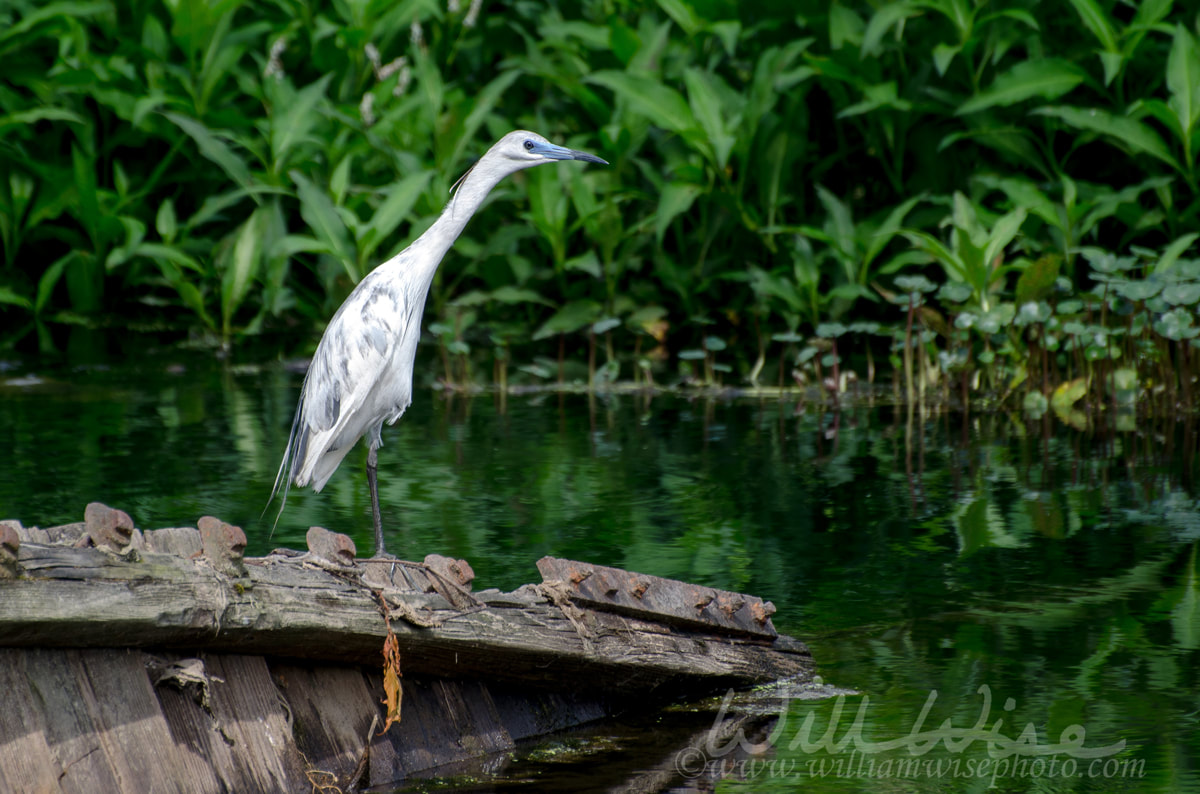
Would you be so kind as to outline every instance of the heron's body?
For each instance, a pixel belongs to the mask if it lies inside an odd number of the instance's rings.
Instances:
[[[357,286],[335,314],[318,345],[303,386],[288,444],[271,497],[284,485],[284,503],[289,485],[308,486],[320,491],[356,442],[365,435],[368,441],[368,479],[371,492],[377,555],[384,552],[376,482],[376,451],[382,444],[382,424],[396,422],[411,403],[414,362],[426,297],[438,265],[491,189],[506,175],[541,163],[573,159],[604,163],[599,157],[554,146],[532,132],[516,131],[504,136],[466,173],[437,221],[406,249],[371,272]]]

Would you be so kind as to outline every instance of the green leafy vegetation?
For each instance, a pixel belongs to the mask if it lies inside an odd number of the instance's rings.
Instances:
[[[521,126],[606,157],[610,168],[533,170],[502,186],[460,240],[431,290],[428,331],[443,360],[437,377],[450,385],[616,384],[815,389],[831,399],[877,377],[877,362],[890,362],[895,392],[909,399],[993,400],[1045,411],[1078,392],[1064,412],[1141,403],[1166,411],[1189,403],[1196,383],[1200,257],[1196,250],[1200,181],[1200,58],[1195,13],[1166,0],[1135,4],[1073,0],[1070,5],[907,2],[760,7],[723,3],[524,2],[499,13],[478,3],[143,0],[17,0],[0,10],[0,345],[53,353],[71,328],[111,326],[186,333],[227,350],[269,333],[281,349],[311,349],[323,324],[362,275],[419,235],[440,211],[452,183],[500,133]]]

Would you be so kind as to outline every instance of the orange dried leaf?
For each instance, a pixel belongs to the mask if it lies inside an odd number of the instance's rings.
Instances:
[[[402,694],[400,658],[398,643],[395,635],[389,632],[383,648],[384,662],[384,683],[386,711],[386,721],[382,732],[386,732],[394,724],[399,724],[401,717]]]

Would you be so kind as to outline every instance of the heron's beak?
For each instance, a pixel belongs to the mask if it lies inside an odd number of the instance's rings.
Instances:
[[[548,158],[558,160],[576,160],[607,165],[608,162],[599,157],[589,153],[570,149],[552,144],[546,143],[536,145],[532,151]]]

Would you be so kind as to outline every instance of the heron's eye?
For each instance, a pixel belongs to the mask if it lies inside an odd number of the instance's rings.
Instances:
[[[528,151],[532,151],[534,147],[534,142],[531,140],[525,140],[523,146]]]

